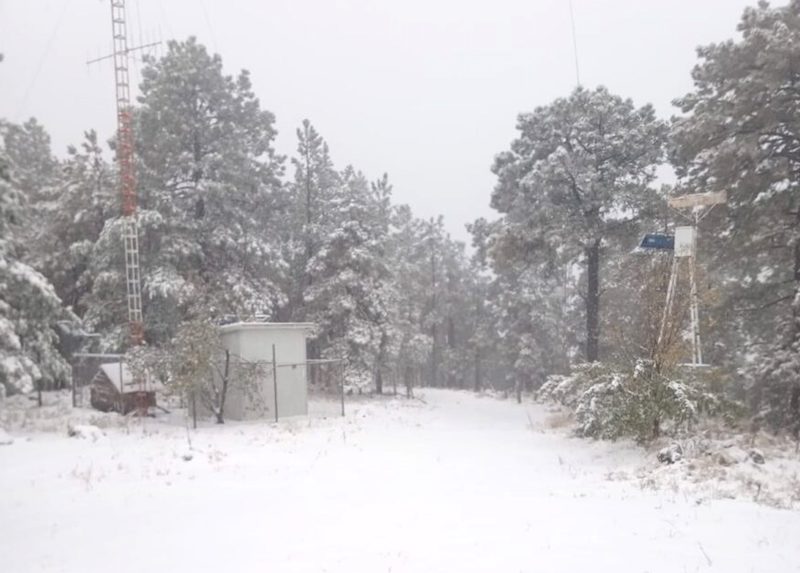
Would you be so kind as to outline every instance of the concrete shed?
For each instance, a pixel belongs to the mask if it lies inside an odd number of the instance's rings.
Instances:
[[[276,353],[277,393],[277,410],[279,418],[308,414],[308,394],[306,342],[314,327],[312,323],[282,323],[240,322],[220,327],[222,343],[231,356],[232,373],[236,382],[230,386],[226,400],[225,417],[234,420],[275,417],[275,386],[273,382],[272,359],[272,349],[274,344]],[[260,365],[253,370],[254,363]]]

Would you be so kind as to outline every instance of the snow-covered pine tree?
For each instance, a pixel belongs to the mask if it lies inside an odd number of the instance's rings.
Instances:
[[[17,235],[27,263],[40,267],[33,248],[42,237],[45,222],[53,208],[57,197],[60,178],[60,166],[58,160],[52,155],[50,137],[45,128],[33,117],[21,124],[17,124],[0,120],[0,128],[9,162],[14,166],[14,185],[24,195],[26,218],[29,224],[17,230]]]
[[[119,204],[112,169],[105,160],[95,130],[84,133],[84,140],[79,147],[69,146],[67,159],[63,162],[57,194],[43,222],[42,231],[33,246],[34,255],[42,272],[52,283],[62,301],[81,317],[85,314],[87,302],[86,298],[92,289],[94,278],[89,269],[93,250],[106,221],[118,214]]]
[[[509,236],[504,242],[505,259],[511,264],[521,264],[530,253],[544,250],[556,254],[562,265],[580,257],[586,273],[585,315],[586,327],[585,355],[588,362],[599,359],[600,329],[600,270],[605,243],[613,230],[635,221],[653,195],[649,185],[662,158],[667,125],[656,118],[652,106],[635,107],[631,100],[626,100],[601,87],[594,90],[578,88],[568,97],[519,116],[518,125],[519,137],[512,142],[511,149],[496,156],[493,170],[499,179],[492,195],[492,206],[504,216],[503,232]]]
[[[428,288],[429,272],[429,261],[423,241],[426,222],[414,217],[408,205],[400,205],[393,208],[391,216],[391,230],[387,247],[388,266],[393,272],[389,302],[390,322],[391,326],[392,370],[396,378],[402,381],[409,397],[414,386],[421,385],[427,379],[430,361],[431,338],[423,320],[430,295]]]
[[[297,154],[291,161],[295,168],[294,180],[289,186],[292,210],[291,224],[288,229],[286,258],[290,261],[291,279],[288,314],[293,320],[300,321],[307,320],[308,312],[306,301],[306,290],[317,281],[309,263],[316,255],[326,240],[326,230],[323,220],[340,184],[339,175],[334,168],[327,144],[307,118],[296,132],[298,141]],[[319,358],[319,350],[313,342],[310,349],[312,358]]]
[[[498,315],[496,290],[492,288],[495,282],[490,272],[489,242],[493,232],[493,224],[481,218],[467,226],[472,238],[473,255],[471,259],[470,270],[473,278],[472,291],[472,305],[471,309],[472,323],[471,334],[467,344],[473,358],[472,389],[477,392],[484,390],[487,379],[502,379],[504,375],[500,374],[500,363],[497,359],[501,347],[498,343]]]
[[[208,298],[209,313],[215,316],[226,314],[271,316],[283,301],[280,287],[283,268],[280,252],[279,229],[287,206],[280,181],[283,158],[276,154],[273,145],[275,134],[273,114],[262,109],[252,90],[249,74],[244,70],[235,77],[224,74],[221,56],[209,54],[193,37],[184,42],[170,41],[165,57],[149,60],[142,71],[141,93],[136,117],[137,157],[139,162],[140,246],[142,251],[145,322],[148,339],[153,342],[168,340],[187,311],[193,296],[199,293]],[[124,323],[123,308],[114,305],[124,292],[119,218],[108,222],[96,248],[92,319],[107,330]]]
[[[390,372],[390,363],[393,345],[392,339],[394,332],[391,323],[393,302],[397,299],[394,284],[394,279],[389,261],[389,256],[392,227],[393,206],[391,202],[393,187],[389,181],[388,174],[384,173],[382,177],[370,184],[371,192],[371,198],[374,203],[375,219],[375,227],[380,238],[379,244],[376,250],[377,260],[381,261],[382,271],[376,294],[383,307],[383,311],[376,322],[379,333],[379,338],[377,354],[375,358],[375,391],[379,394],[383,393],[385,379]],[[398,378],[394,377],[395,385]]]
[[[362,390],[372,386],[376,361],[380,352],[383,335],[382,325],[387,321],[387,309],[382,286],[389,276],[383,255],[385,237],[381,224],[379,206],[365,177],[350,166],[339,175],[340,184],[316,221],[325,237],[308,263],[308,271],[313,280],[304,293],[307,317],[319,326],[318,342],[323,356],[346,359],[346,384]]]
[[[576,330],[569,322],[569,301],[566,297],[564,268],[555,248],[542,244],[525,254],[525,259],[519,261],[515,243],[509,241],[514,233],[505,228],[506,222],[502,219],[494,224],[490,253],[496,274],[492,291],[497,309],[496,326],[498,331],[499,351],[506,363],[506,372],[517,392],[518,401],[523,389],[528,391],[539,386],[549,374],[562,373],[568,368],[570,353],[570,334]]]
[[[745,11],[739,26],[740,38],[699,48],[700,61],[693,71],[694,91],[675,101],[685,115],[675,120],[672,132],[672,158],[686,186],[694,192],[725,190],[728,194],[727,209],[721,209],[707,223],[716,227],[712,264],[716,279],[725,296],[724,331],[737,333],[736,347],[728,346],[727,359],[735,364],[741,356],[759,356],[749,369],[752,374],[754,404],[775,428],[789,428],[800,434],[800,144],[800,75],[796,63],[800,57],[800,0],[791,0],[786,6],[772,7],[764,1]]]
[[[69,381],[69,367],[59,351],[57,334],[54,330],[59,320],[66,318],[61,302],[47,279],[21,259],[22,243],[30,233],[31,211],[26,199],[39,191],[33,179],[25,179],[34,173],[26,171],[27,163],[21,170],[25,188],[19,187],[16,179],[17,167],[14,158],[25,159],[16,148],[13,154],[6,151],[19,143],[13,137],[7,138],[9,124],[5,123],[0,134],[0,384],[10,393],[58,387]],[[12,128],[9,133],[16,134],[16,129]]]
[[[446,318],[444,303],[446,288],[445,275],[443,267],[446,245],[446,236],[443,217],[439,216],[425,221],[422,227],[422,234],[417,248],[421,250],[421,262],[424,270],[418,275],[422,278],[426,294],[424,298],[425,304],[421,318],[421,326],[430,338],[431,345],[430,349],[429,362],[428,384],[435,386],[443,385],[442,371],[443,353],[444,329]]]

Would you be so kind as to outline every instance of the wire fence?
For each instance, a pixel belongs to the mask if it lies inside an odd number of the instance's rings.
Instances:
[[[146,375],[153,398],[148,410],[186,409],[195,428],[199,420],[214,419],[219,422],[226,420],[264,419],[276,422],[283,418],[303,415],[316,418],[325,418],[346,415],[346,400],[343,359],[282,360],[273,345],[272,360],[249,360],[224,349],[207,358],[208,362],[202,372],[187,379],[180,379],[168,371],[158,372],[159,366],[154,364]],[[73,356],[72,367],[72,405],[79,408],[98,407],[97,395],[104,391],[119,392],[119,397],[109,401],[106,409],[126,414],[131,412],[125,406],[127,393],[141,395],[141,387],[135,383],[142,365],[131,364],[131,357],[120,354],[80,353]],[[164,384],[155,384],[152,380],[160,380]],[[109,385],[109,378],[114,378],[113,384]]]

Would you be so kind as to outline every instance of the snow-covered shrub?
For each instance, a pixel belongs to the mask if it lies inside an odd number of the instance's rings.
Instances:
[[[578,435],[606,439],[632,437],[642,442],[656,438],[665,433],[686,427],[703,413],[718,414],[726,410],[727,403],[707,389],[703,376],[693,375],[678,376],[679,371],[667,374],[658,371],[650,361],[639,360],[632,367],[626,368],[596,363],[577,366],[569,376],[551,376],[538,393],[539,399],[554,400],[575,411]]]
[[[607,378],[611,371],[607,365],[598,362],[578,364],[569,375],[550,375],[535,396],[542,401],[553,401],[572,409],[576,408],[583,393],[593,385]]]

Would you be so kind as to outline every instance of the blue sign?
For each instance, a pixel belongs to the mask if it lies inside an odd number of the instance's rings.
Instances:
[[[638,248],[643,250],[652,251],[669,251],[674,250],[674,236],[660,233],[648,233],[643,238]]]

